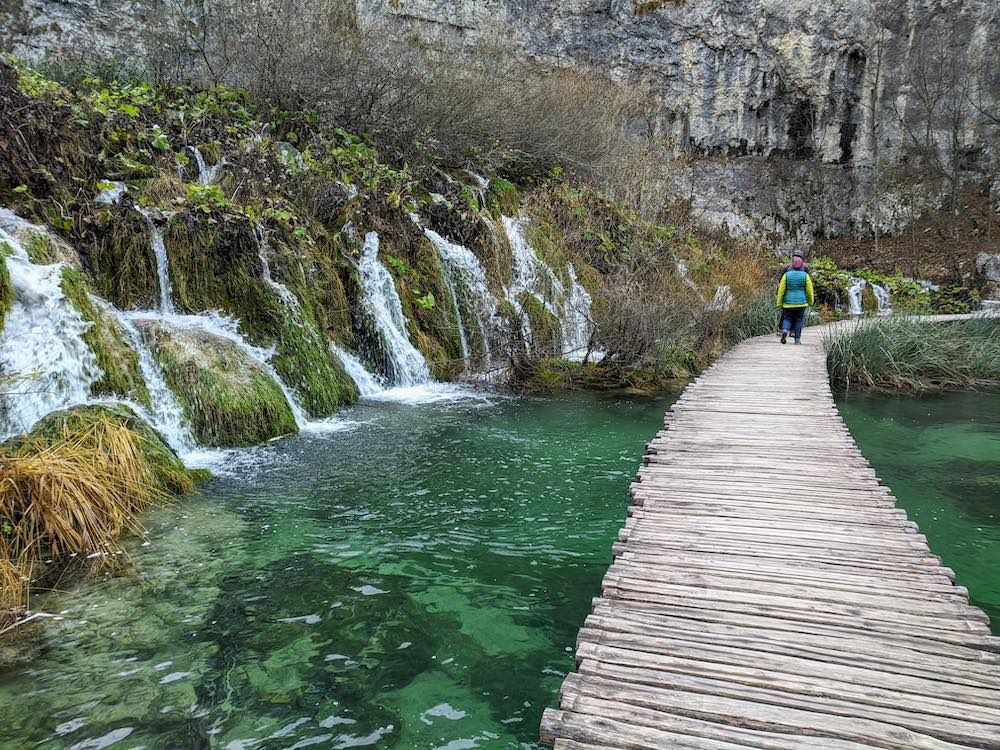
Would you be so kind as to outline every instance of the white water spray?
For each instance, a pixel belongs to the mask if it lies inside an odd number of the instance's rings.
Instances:
[[[363,293],[361,302],[365,311],[375,323],[375,327],[383,341],[392,371],[390,378],[394,385],[409,386],[430,382],[431,375],[424,357],[412,344],[407,333],[407,320],[403,312],[402,305],[390,273],[378,260],[379,238],[377,232],[369,232],[365,237],[359,267]]]
[[[863,311],[862,306],[862,296],[864,288],[868,285],[864,279],[856,278],[852,278],[850,285],[847,291],[848,297],[849,312],[853,315],[861,315]]]
[[[373,396],[385,390],[386,386],[380,377],[369,371],[367,369],[358,357],[330,341],[329,346],[334,355],[339,359],[345,371],[355,383],[362,398]]]
[[[221,176],[226,161],[222,160],[217,164],[209,167],[206,162],[202,153],[196,146],[189,146],[189,150],[194,154],[199,173],[198,180],[198,184],[203,187],[206,187],[216,183]]]
[[[893,314],[890,289],[886,286],[873,283],[870,286],[876,299],[878,315],[885,317]]]
[[[7,210],[2,210],[0,218],[0,245],[7,253],[6,263],[13,291],[13,300],[0,337],[0,371],[9,382],[0,401],[0,435],[6,437],[30,430],[37,421],[50,412],[85,402],[89,399],[91,385],[102,376],[95,356],[81,336],[91,327],[65,296],[61,287],[64,264],[36,265],[30,261],[27,251],[13,233],[27,227],[44,233]]]
[[[289,308],[298,308],[300,304],[298,298],[288,287],[273,279],[267,253],[269,248],[266,230],[262,224],[258,224],[253,231],[258,247],[258,251],[262,266],[263,278],[281,300],[284,305]]]
[[[571,360],[582,361],[590,349],[592,328],[591,315],[592,298],[587,291],[578,281],[574,267],[569,265],[568,270],[570,281],[569,292],[565,301],[561,327],[562,331],[562,353],[565,358]]]
[[[463,354],[468,368],[470,357],[467,330],[469,323],[473,323],[479,331],[485,364],[489,366],[492,356],[491,339],[494,335],[497,313],[497,301],[489,287],[484,269],[475,254],[466,247],[449,241],[428,228],[424,233],[438,251],[454,301],[456,316],[460,325]]]
[[[141,215],[145,218],[150,229],[151,237],[151,245],[155,259],[157,271],[160,299],[160,311],[165,315],[173,314],[175,310],[172,300],[172,289],[169,277],[169,263],[164,241],[164,236],[162,227],[158,225],[154,219],[154,212],[146,208],[137,208]],[[160,217],[167,219],[173,216],[173,212],[157,212]]]

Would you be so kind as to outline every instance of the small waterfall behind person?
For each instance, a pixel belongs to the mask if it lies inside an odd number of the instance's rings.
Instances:
[[[462,330],[463,352],[468,370],[471,355],[468,343],[470,324],[474,324],[478,332],[482,346],[483,362],[488,368],[492,361],[492,339],[495,335],[498,302],[489,287],[485,271],[475,254],[466,247],[449,241],[428,228],[424,232],[438,252],[455,302],[457,316]]]
[[[0,211],[0,246],[7,247],[6,263],[13,292],[13,299],[0,334],[0,370],[10,382],[6,383],[0,406],[0,437],[5,438],[31,429],[38,420],[53,411],[86,402],[90,397],[91,386],[103,375],[95,356],[82,337],[90,327],[62,291],[63,263],[33,264],[26,250],[13,233],[25,228],[45,232],[5,209]]]
[[[389,379],[394,386],[411,386],[429,383],[433,379],[424,357],[411,342],[407,330],[408,322],[403,312],[402,305],[390,273],[378,260],[379,238],[377,232],[369,232],[365,237],[359,266],[362,288],[362,306],[366,314],[370,317],[383,344],[391,371]]]
[[[851,315],[860,315],[863,313],[862,302],[863,289],[867,286],[867,282],[863,279],[857,278],[853,278],[848,289],[848,297],[849,311]]]

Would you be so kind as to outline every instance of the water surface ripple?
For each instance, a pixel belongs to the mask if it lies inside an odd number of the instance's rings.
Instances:
[[[628,486],[670,400],[581,395],[551,400],[501,399],[417,406],[387,403],[358,405],[343,416],[355,423],[350,431],[301,435],[253,452],[256,465],[243,466],[147,519],[148,536],[130,543],[130,561],[119,575],[88,582],[34,601],[50,613],[38,656],[24,668],[0,675],[0,748],[297,750],[301,748],[535,748],[540,712],[553,703],[564,673],[573,667],[573,642],[610,559],[610,545],[625,516]]]

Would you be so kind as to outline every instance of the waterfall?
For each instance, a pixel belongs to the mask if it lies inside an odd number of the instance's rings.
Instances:
[[[154,311],[136,311],[127,314],[132,321],[148,320],[165,324],[166,326],[182,330],[196,328],[215,336],[229,340],[241,349],[251,359],[258,363],[279,387],[289,404],[298,427],[303,430],[310,425],[309,420],[299,398],[284,382],[270,361],[275,349],[257,347],[247,342],[238,329],[238,321],[223,315],[216,311],[204,312],[197,315],[165,314]]]
[[[165,314],[173,314],[175,309],[172,302],[172,290],[169,275],[169,263],[164,241],[163,230],[154,220],[154,210],[143,208],[136,208],[146,220],[151,232],[151,245],[154,255],[156,264],[160,296],[160,311]],[[156,212],[161,216],[168,219],[173,216],[173,212]]]
[[[339,359],[345,371],[355,383],[362,398],[372,396],[384,391],[386,387],[380,377],[367,370],[359,358],[335,344],[334,342],[330,342],[329,346],[334,355]]]
[[[848,295],[849,312],[853,315],[861,315],[863,311],[862,306],[862,293],[867,284],[864,279],[856,278],[852,278],[850,285],[847,291]]]
[[[564,314],[562,320],[562,352],[565,359],[582,361],[589,351],[591,343],[591,310],[592,300],[590,295],[583,286],[579,284],[574,267],[570,263],[568,270],[570,281],[569,293],[566,299]]]
[[[52,411],[85,402],[89,399],[92,384],[102,376],[95,356],[81,336],[91,327],[65,296],[61,287],[63,264],[37,265],[32,263],[25,248],[12,232],[32,225],[4,209],[0,218],[0,247],[6,247],[6,263],[13,291],[13,300],[0,336],[0,371],[6,381],[0,411],[0,433],[4,438],[29,430],[42,417]]]
[[[424,357],[412,344],[407,333],[407,320],[402,309],[402,305],[390,273],[378,260],[379,238],[377,232],[369,232],[365,237],[359,266],[362,288],[362,306],[373,321],[385,347],[391,371],[390,379],[394,385],[409,386],[430,382],[431,375]]]
[[[562,300],[566,292],[561,282],[552,270],[539,258],[526,237],[526,220],[507,217],[502,217],[502,222],[512,253],[513,266],[511,283],[506,290],[506,299],[521,315],[522,332],[526,344],[530,346],[532,337],[530,322],[523,312],[520,297],[525,293],[530,294],[554,316],[560,318],[559,311],[553,303],[552,299]]]
[[[290,308],[298,308],[300,303],[295,294],[283,284],[278,282],[273,279],[267,255],[268,244],[266,231],[263,224],[258,223],[253,231],[258,247],[258,252],[262,266],[264,279],[285,305]]]
[[[467,332],[467,323],[472,322],[478,330],[481,339],[485,364],[489,366],[492,357],[491,340],[494,333],[497,310],[497,301],[489,287],[484,269],[475,254],[466,247],[451,242],[427,228],[424,232],[437,250],[454,300],[456,316],[460,325],[463,354],[468,368],[470,358]]]
[[[203,187],[207,187],[217,182],[221,175],[225,162],[223,159],[217,164],[211,167],[208,166],[200,150],[195,146],[188,146],[194,155],[199,173],[198,180],[198,184]]]
[[[149,394],[151,405],[149,409],[142,409],[149,421],[177,453],[181,455],[189,454],[197,448],[197,444],[184,417],[181,406],[167,385],[155,360],[132,321],[131,315],[118,310],[106,302],[100,301],[101,306],[115,317],[128,338],[138,357],[139,367]]]
[[[126,184],[119,181],[110,181],[106,183],[109,187],[102,188],[95,198],[95,202],[100,204],[107,205],[117,204],[128,191]]]
[[[870,286],[877,302],[877,311],[880,316],[889,316],[893,313],[891,301],[891,293],[887,286],[872,283]]]

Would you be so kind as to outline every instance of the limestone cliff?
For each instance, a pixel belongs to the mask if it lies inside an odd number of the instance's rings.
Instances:
[[[645,124],[649,134],[675,153],[688,152],[714,160],[695,169],[676,169],[670,182],[679,195],[688,195],[707,220],[737,231],[770,226],[791,235],[854,233],[878,225],[885,230],[898,229],[915,213],[941,200],[941,185],[910,186],[905,196],[887,177],[877,201],[872,200],[873,171],[912,162],[915,149],[954,166],[952,178],[978,180],[996,167],[997,123],[976,115],[975,102],[997,107],[1000,79],[986,63],[1000,41],[1000,6],[990,0],[832,0],[824,3],[802,0],[345,0],[361,26],[390,25],[431,45],[459,42],[474,55],[478,43],[500,39],[527,57],[549,66],[586,66],[601,71],[650,100],[653,114]],[[148,35],[171,25],[169,3],[158,0],[28,0],[0,5],[5,32],[0,43],[31,56],[66,48],[138,53]],[[791,185],[779,179],[790,170],[797,177]],[[789,160],[809,167],[788,167]]]

